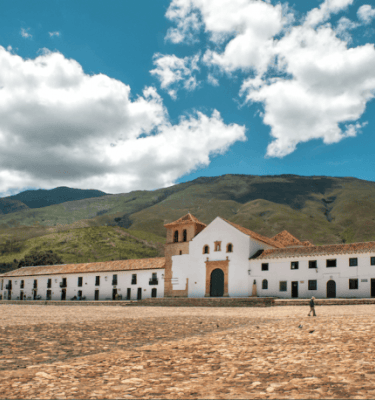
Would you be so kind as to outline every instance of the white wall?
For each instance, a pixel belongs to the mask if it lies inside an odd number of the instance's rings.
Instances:
[[[283,298],[291,298],[291,281],[298,281],[298,298],[309,298],[314,295],[317,298],[327,298],[327,282],[331,279],[336,282],[336,297],[355,298],[366,298],[371,297],[371,278],[375,280],[375,266],[370,266],[370,257],[375,255],[374,253],[361,254],[331,255],[314,257],[300,257],[279,259],[259,260],[250,260],[249,264],[253,274],[258,276],[257,285],[257,290],[258,296],[269,296]],[[349,279],[358,279],[358,289],[349,289]],[[317,290],[308,290],[308,280],[317,280]],[[326,267],[326,259],[337,259],[337,267]],[[279,291],[279,281],[287,281],[287,292],[282,292]],[[349,267],[349,258],[358,258],[358,267]],[[317,260],[317,269],[308,269],[308,260]],[[291,261],[299,261],[299,270],[291,270]],[[268,290],[262,290],[262,279],[268,279]],[[269,262],[269,271],[261,271],[261,264]],[[367,279],[367,282],[360,281]]]
[[[186,278],[189,278],[189,286],[188,297],[204,297],[206,289],[206,266],[205,262],[207,258],[211,261],[229,260],[228,277],[228,291],[230,297],[245,297],[251,295],[252,289],[252,281],[248,274],[249,265],[248,260],[251,255],[260,249],[268,247],[259,242],[255,241],[248,236],[218,217],[210,224],[189,243],[189,255],[177,255],[172,257],[172,270],[174,281],[173,290],[181,290],[186,288]],[[214,245],[214,241],[221,241],[221,251],[215,251]],[[227,253],[227,243],[233,244],[233,253]],[[209,254],[203,254],[203,249],[205,245],[209,245]]]
[[[38,282],[38,289],[37,294],[41,296],[44,301],[46,299],[47,289],[47,282],[50,277],[52,280],[52,300],[61,300],[61,296],[62,288],[59,287],[63,277],[67,279],[66,296],[66,300],[69,300],[78,294],[78,290],[82,290],[82,295],[86,297],[86,300],[95,300],[95,290],[99,289],[99,300],[112,300],[112,289],[117,287],[117,293],[122,296],[122,300],[126,299],[127,292],[127,288],[131,288],[131,299],[137,299],[137,294],[138,288],[142,288],[142,299],[151,297],[151,292],[153,288],[157,288],[157,298],[164,297],[164,269],[151,269],[149,270],[101,272],[99,273],[84,273],[60,275],[42,276],[30,276],[4,279],[3,298],[7,298],[8,291],[5,290],[5,286],[11,279],[12,283],[12,300],[16,300],[20,295],[20,291],[23,290],[25,296],[33,298],[33,283],[36,278]],[[158,285],[149,285],[149,281],[152,277],[152,273],[157,273]],[[132,274],[137,274],[137,284],[131,284]],[[117,286],[112,285],[113,274],[117,274]],[[95,277],[100,275],[100,285],[95,287]],[[83,277],[83,282],[82,287],[78,287],[78,277]],[[24,282],[24,289],[20,289],[20,283],[23,278]]]

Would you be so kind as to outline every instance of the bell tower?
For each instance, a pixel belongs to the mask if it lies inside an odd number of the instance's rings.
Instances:
[[[186,290],[178,290],[174,291],[172,285],[172,256],[187,254],[189,254],[189,242],[200,232],[207,226],[200,221],[190,213],[189,213],[173,222],[164,225],[167,230],[165,250],[165,257],[166,261],[165,266],[165,279],[164,296],[167,297],[181,297],[179,296],[187,297],[188,283],[186,281]]]

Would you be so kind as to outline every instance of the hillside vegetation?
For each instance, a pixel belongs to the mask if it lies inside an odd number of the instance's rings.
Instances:
[[[164,251],[163,246],[165,239],[151,233],[145,232],[131,231],[118,227],[101,226],[103,227],[96,227],[69,229],[58,232],[43,234],[39,236],[21,240],[15,240],[9,236],[2,235],[0,243],[0,263],[9,264],[15,260],[19,260],[32,252],[51,250],[63,259],[65,263],[79,263],[94,262],[127,259],[150,258],[164,255]],[[13,268],[9,267],[2,270],[8,270]]]
[[[0,216],[0,245],[5,246],[7,242],[13,242],[14,249],[0,256],[0,263],[20,257],[32,248],[51,249],[64,256],[67,262],[77,262],[107,259],[150,257],[162,254],[162,244],[165,240],[164,224],[177,219],[189,211],[207,225],[218,215],[266,236],[271,237],[285,229],[301,240],[308,240],[316,244],[355,242],[375,240],[375,183],[352,178],[341,178],[317,176],[307,177],[292,175],[268,176],[226,175],[217,177],[199,178],[192,181],[153,191],[136,191],[128,193],[87,198],[39,208],[14,209]],[[119,231],[134,235],[125,241]],[[138,241],[143,234],[145,242]],[[157,248],[148,245],[158,243]],[[151,234],[156,235],[151,238],[145,238]],[[24,194],[23,201],[27,202]]]

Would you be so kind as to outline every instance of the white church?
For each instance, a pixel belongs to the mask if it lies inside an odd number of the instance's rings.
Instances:
[[[364,298],[375,297],[375,242],[315,246],[309,242],[301,242],[285,230],[272,238],[266,237],[219,217],[206,225],[189,213],[176,221],[165,225],[167,236],[165,248],[165,257],[145,259],[30,267],[25,267],[0,275],[0,298],[7,300],[68,300],[75,299],[98,300],[131,300],[155,297],[246,297],[309,298],[313,295],[317,298]]]

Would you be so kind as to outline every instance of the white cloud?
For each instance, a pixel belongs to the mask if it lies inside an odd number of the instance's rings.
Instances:
[[[338,142],[346,137],[357,135],[363,125],[359,120],[363,114],[367,103],[375,96],[375,50],[372,44],[350,48],[346,45],[351,42],[350,31],[360,25],[345,17],[340,18],[334,29],[329,22],[332,15],[346,10],[355,0],[326,0],[321,2],[320,6],[308,11],[300,24],[295,23],[294,16],[287,6],[259,0],[172,0],[169,17],[176,25],[176,31],[180,36],[180,43],[184,40],[185,31],[182,24],[185,16],[195,13],[211,43],[203,58],[207,66],[216,68],[230,76],[235,71],[240,71],[246,76],[242,84],[240,93],[249,103],[258,102],[264,105],[263,122],[271,127],[272,140],[267,150],[267,156],[283,157],[295,150],[298,143],[320,138],[326,144]],[[370,6],[362,6],[358,11],[358,18],[368,23],[375,12]],[[194,33],[191,28],[188,32],[191,37]]]
[[[59,37],[60,36],[60,32],[56,31],[52,32],[48,32],[50,37],[56,36]]]
[[[345,9],[352,4],[354,0],[325,0],[320,6],[319,8],[315,8],[308,12],[306,17],[305,24],[309,26],[314,27],[326,21],[330,18],[331,14],[335,14]]]
[[[32,38],[32,35],[28,32],[30,28],[26,29],[22,28],[21,29],[20,33],[22,37],[27,38]]]
[[[273,6],[267,2],[248,0],[173,0],[167,12],[166,16],[178,26],[174,31],[180,42],[191,39],[201,26],[197,24],[196,31],[185,30],[185,19],[191,15],[199,15],[205,30],[209,35],[212,42],[216,44],[227,42],[224,51],[208,50],[204,56],[204,60],[207,65],[217,65],[228,73],[238,68],[243,69],[255,68],[259,73],[263,73],[274,56],[273,51],[273,37],[282,31],[285,26],[289,24],[291,15],[287,13],[287,8],[280,5]]]
[[[351,30],[355,29],[360,26],[360,24],[352,21],[345,17],[341,17],[336,26],[335,31],[337,36],[348,43],[352,43],[352,37],[349,32]]]
[[[242,92],[247,94],[247,101],[263,102],[265,111],[263,122],[271,127],[271,134],[274,140],[268,147],[267,155],[274,157],[282,157],[294,151],[298,143],[320,138],[327,144],[338,142],[346,137],[355,135],[360,130],[361,124],[348,124],[345,132],[341,127],[342,124],[358,120],[364,112],[366,104],[374,96],[375,84],[375,52],[373,44],[347,49],[346,43],[337,38],[331,27],[322,27],[316,30],[305,26],[294,27],[292,32],[279,41],[277,49],[283,67],[290,78],[276,78],[265,81],[249,79],[243,83]]]
[[[166,17],[172,21],[176,22],[177,26],[176,28],[170,28],[167,33],[165,40],[174,43],[180,43],[184,42],[188,44],[191,44],[197,41],[196,35],[202,26],[199,17],[199,13],[194,8],[193,3],[189,0],[173,0],[166,13]]]
[[[213,86],[219,86],[219,82],[217,78],[215,78],[212,74],[208,74],[207,80],[209,84],[210,83]]]
[[[85,188],[95,188],[111,193],[125,192],[137,189],[153,189],[171,185],[181,176],[200,166],[209,164],[212,155],[225,151],[230,145],[239,140],[245,140],[245,128],[235,124],[225,124],[216,110],[210,117],[200,113],[183,118],[175,125],[171,124],[161,99],[154,88],[146,88],[142,96],[132,97],[128,86],[103,74],[86,75],[79,63],[58,53],[45,51],[38,58],[25,60],[0,46],[0,63],[2,67],[0,77],[0,173],[0,186],[5,193],[21,187],[41,187],[46,189],[64,185]]]
[[[370,24],[373,18],[374,20],[375,16],[375,9],[374,9],[369,5],[363,5],[358,9],[357,14],[357,16],[362,22],[366,24]]]
[[[153,63],[157,67],[149,72],[160,80],[161,88],[167,90],[169,95],[175,100],[177,97],[177,92],[180,82],[185,89],[190,91],[195,89],[198,84],[196,77],[193,75],[195,71],[199,71],[198,63],[199,59],[199,54],[191,57],[179,58],[174,55],[169,55],[155,54]]]

